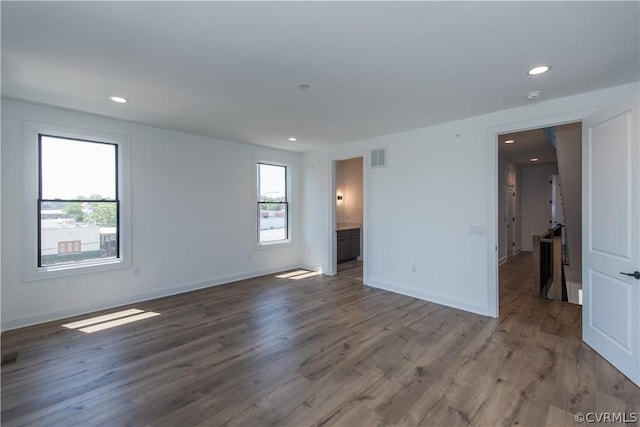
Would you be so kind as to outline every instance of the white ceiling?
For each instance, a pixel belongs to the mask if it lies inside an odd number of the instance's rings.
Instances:
[[[498,146],[499,156],[518,166],[524,167],[528,166],[552,163],[557,163],[557,158],[556,151],[551,144],[542,129],[529,130],[500,135],[498,138]],[[555,126],[555,130],[581,129],[581,122]],[[509,145],[504,142],[508,140],[515,141]],[[531,158],[538,158],[537,162],[531,162]]]
[[[5,97],[52,105],[196,134],[301,151],[383,135],[527,104],[526,92],[542,89],[546,100],[640,80],[640,2],[28,2],[2,2],[2,93]],[[527,69],[540,64],[552,64],[551,72],[537,77],[526,76]],[[118,106],[107,98],[112,95],[126,96],[132,102]],[[313,86],[304,92],[297,87],[304,83]],[[286,140],[291,135],[299,139],[295,144]]]

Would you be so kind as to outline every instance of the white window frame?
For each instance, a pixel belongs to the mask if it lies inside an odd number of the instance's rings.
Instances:
[[[291,205],[291,179],[292,167],[290,164],[271,159],[260,158],[256,158],[253,164],[254,174],[253,172],[254,192],[254,201],[253,205],[256,210],[253,218],[255,230],[254,240],[257,250],[289,244],[292,242],[292,223],[293,219],[291,213],[292,212]],[[260,240],[259,219],[258,215],[257,204],[260,199],[260,193],[258,173],[258,168],[259,164],[285,167],[286,194],[287,210],[287,239],[276,240],[272,241],[262,242]]]
[[[131,267],[130,161],[130,136],[104,132],[36,122],[23,122],[23,211],[24,239],[23,280],[27,282],[122,269]],[[55,265],[38,267],[38,217],[39,173],[39,135],[113,144],[117,145],[118,165],[118,191],[120,211],[119,216],[119,258],[81,262],[75,264]]]

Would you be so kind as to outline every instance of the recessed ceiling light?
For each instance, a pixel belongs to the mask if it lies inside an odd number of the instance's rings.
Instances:
[[[311,85],[309,84],[302,84],[298,85],[298,87],[300,90],[307,90],[311,88]]]
[[[540,159],[536,158],[531,158],[530,161],[532,162],[536,162]]]
[[[538,66],[533,68],[528,71],[528,74],[534,76],[532,75],[537,75],[542,74],[546,72],[550,69],[550,66],[542,65],[543,66]]]
[[[128,102],[130,101],[126,98],[118,96],[111,96],[110,99],[114,102],[123,104]]]
[[[289,137],[288,140],[292,142],[296,142],[297,140],[297,138],[293,137]]]
[[[503,142],[506,144],[511,144],[515,142],[514,140],[507,140]]]

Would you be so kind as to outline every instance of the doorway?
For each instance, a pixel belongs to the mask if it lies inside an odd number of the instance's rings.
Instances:
[[[581,144],[582,138],[581,121],[565,124],[503,134],[498,136],[499,194],[499,203],[504,210],[498,212],[499,242],[499,264],[503,263],[522,251],[531,255],[533,249],[533,236],[542,235],[555,226],[561,227],[562,241],[562,255],[568,302],[579,304],[581,287],[581,235],[582,231],[581,212]],[[528,270],[523,270],[522,284],[532,280]],[[572,236],[571,242],[566,236]]]
[[[335,271],[338,275],[359,281],[363,281],[364,215],[364,167],[363,156],[336,160],[334,164],[334,184],[335,206],[333,210],[334,221],[335,243],[332,260],[335,267]]]
[[[552,196],[552,175],[563,175],[563,209],[569,206],[565,225],[573,238],[566,249],[574,256],[564,258],[571,261],[571,265],[565,265],[567,288],[573,288],[571,302],[577,303],[582,271],[581,258],[582,245],[581,162],[582,132],[580,118],[574,118],[552,125],[541,125],[524,129],[506,129],[502,132],[496,132],[494,141],[497,189],[496,194],[496,256],[495,260],[496,312],[500,293],[500,266],[519,253],[531,254],[533,249],[533,236],[542,234],[550,228],[553,219],[551,202]],[[532,284],[531,271],[522,270],[523,276],[520,281],[526,286],[527,281]],[[561,149],[556,148],[558,140],[562,141]]]

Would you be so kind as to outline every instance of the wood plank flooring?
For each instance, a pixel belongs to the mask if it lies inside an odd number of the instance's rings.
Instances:
[[[500,267],[500,319],[492,319],[372,288],[343,275],[285,279],[268,276],[123,307],[158,312],[160,316],[89,334],[63,328],[61,324],[90,317],[86,316],[7,332],[2,335],[2,356],[17,353],[16,361],[2,366],[2,425],[67,426],[197,426],[342,426],[573,425],[576,412],[640,412],[640,390],[580,340],[581,307],[531,297],[530,255],[522,254]]]
[[[337,265],[337,269],[339,277],[347,278],[361,282],[363,281],[363,262],[361,261],[355,260],[338,264]]]

